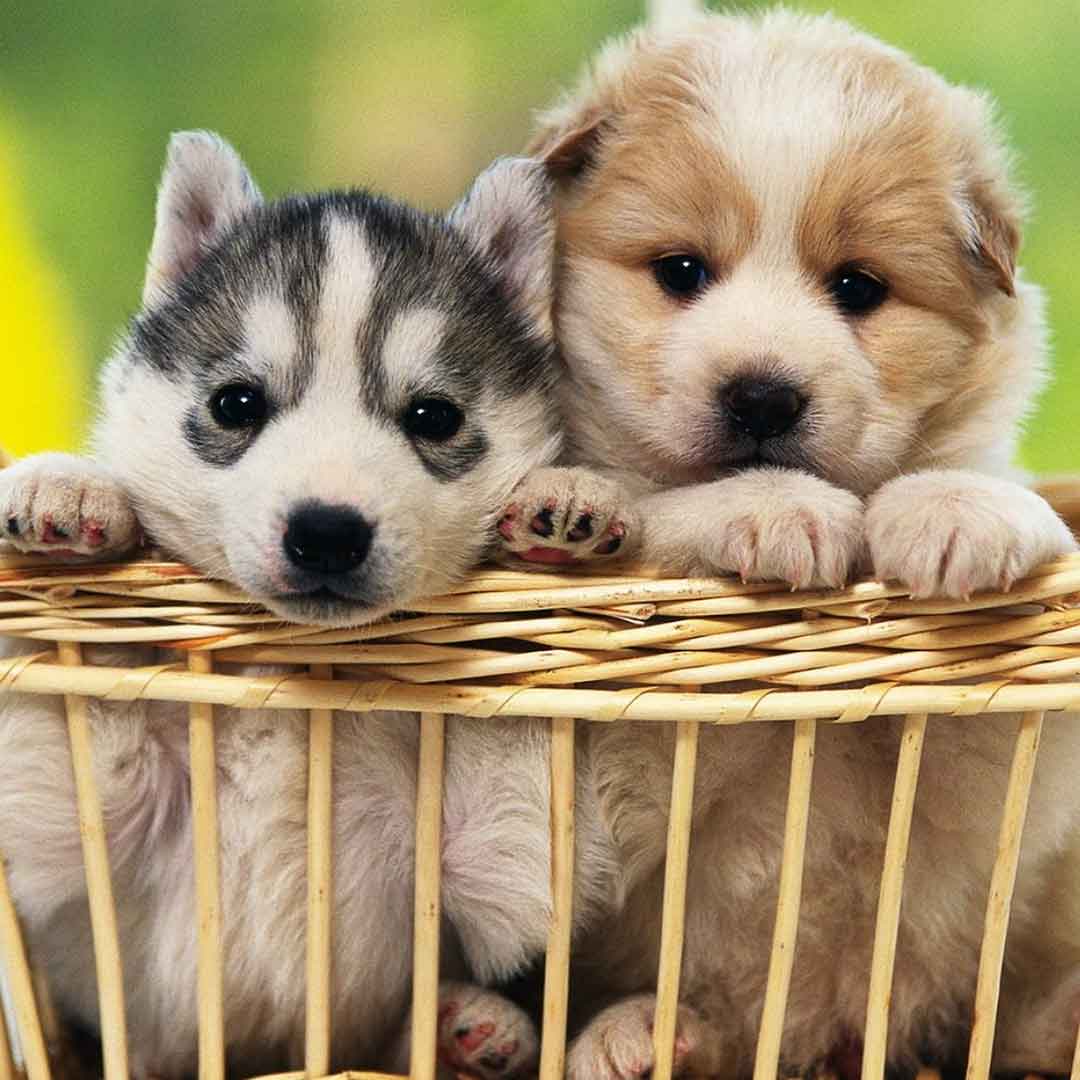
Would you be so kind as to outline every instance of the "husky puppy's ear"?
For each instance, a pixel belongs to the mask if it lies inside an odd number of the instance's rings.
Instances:
[[[258,189],[236,151],[223,139],[211,132],[191,131],[172,134],[157,197],[155,229],[144,282],[143,303],[148,307],[168,295],[172,286],[195,266],[206,252],[239,215],[262,200]]]
[[[480,175],[469,192],[449,213],[447,220],[490,257],[507,286],[511,299],[545,338],[553,335],[552,311],[555,246],[555,222],[552,184],[542,163],[528,158],[505,158],[496,162]]]

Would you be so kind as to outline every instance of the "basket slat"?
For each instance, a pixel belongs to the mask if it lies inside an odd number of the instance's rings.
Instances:
[[[411,1080],[405,1075],[361,1070],[349,1070],[338,1073],[326,1078],[326,1080]],[[303,1071],[293,1071],[284,1073],[268,1074],[251,1078],[251,1080],[307,1080],[307,1073]]]
[[[102,1047],[106,1080],[129,1080],[123,974],[103,815],[93,767],[92,741],[86,697],[68,694],[65,698],[72,766],[74,774],[97,975]],[[59,649],[61,665],[82,669],[82,647],[74,643],[61,643]]]
[[[34,991],[34,983],[19,925],[18,918],[8,885],[3,859],[0,857],[0,949],[11,995],[20,1044],[28,1080],[50,1080],[51,1073],[50,1064]]]
[[[654,1044],[653,1080],[670,1080],[674,1062],[682,956],[684,941],[685,912],[699,728],[695,721],[684,721],[677,724],[666,852],[661,934],[653,1040]]]
[[[189,711],[189,745],[191,776],[191,809],[195,859],[197,923],[199,1046],[198,1051],[199,1080],[225,1080],[225,1054],[223,964],[221,932],[219,837],[216,782],[216,760],[213,706],[208,704],[192,704]],[[205,677],[213,668],[208,654],[194,653],[189,656],[189,671]]]
[[[332,786],[333,712],[326,710],[311,710],[309,718],[307,893],[305,1068],[307,1076],[312,1078],[325,1076],[330,1069],[331,1028],[332,930]],[[333,669],[328,666],[313,666],[310,672],[313,678],[333,680]]]
[[[432,712],[421,715],[419,764],[416,812],[412,1018],[410,1056],[410,1077],[414,1080],[435,1080],[438,1025],[440,898],[442,839],[442,803],[445,742],[445,717],[441,714]]]
[[[923,713],[906,717],[901,738],[880,888],[871,966],[861,1074],[862,1080],[884,1080],[887,1061],[888,1019],[907,855],[916,792],[928,717]]]
[[[992,873],[981,950],[966,1080],[989,1080],[1005,944],[1024,828],[1044,718],[1042,712],[1030,712],[1023,716],[1015,745],[999,834],[997,855]]]
[[[690,720],[720,724],[817,719],[832,720],[854,713],[860,718],[926,712],[932,715],[1042,711],[1080,712],[1080,683],[1012,684],[1001,682],[935,686],[876,684],[862,688],[703,694],[667,691],[545,688],[517,685],[410,685],[386,679],[324,681],[299,676],[262,678],[220,674],[198,675],[166,668],[140,669],[94,666],[79,669],[18,657],[0,660],[0,690],[43,695],[73,694],[121,700],[137,699],[290,710],[320,708],[359,713],[380,709],[414,712],[439,711],[468,716],[595,718],[663,723]],[[135,684],[144,671],[149,673],[136,688]]]
[[[16,1080],[16,1072],[10,1037],[8,1032],[6,1015],[2,1003],[0,1003],[0,1080]]]
[[[816,736],[816,720],[802,720],[795,723],[784,839],[776,918],[765,997],[755,1059],[754,1080],[777,1080],[784,1022],[796,943],[801,898]]]
[[[1080,1029],[1078,1032],[1071,1069],[1070,1080],[1080,1080]],[[1077,522],[1080,523],[1080,518]]]
[[[571,718],[552,719],[551,740],[551,864],[552,918],[547,943],[544,988],[542,1034],[539,1080],[562,1080],[565,1069],[573,895],[573,876],[575,845],[575,721]]]

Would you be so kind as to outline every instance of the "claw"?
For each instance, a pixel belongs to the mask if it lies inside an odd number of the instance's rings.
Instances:
[[[541,537],[548,538],[553,535],[555,530],[553,521],[554,507],[544,507],[535,515],[530,524],[530,527],[533,532]]]
[[[567,535],[567,539],[573,542],[580,542],[592,536],[593,530],[593,517],[591,512],[585,511],[577,519],[574,525]]]

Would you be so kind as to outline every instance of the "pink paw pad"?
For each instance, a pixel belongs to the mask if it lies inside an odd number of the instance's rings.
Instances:
[[[471,1027],[461,1028],[454,1032],[455,1038],[460,1046],[467,1052],[471,1053],[484,1043],[495,1031],[495,1025],[489,1021]]]
[[[50,517],[46,516],[43,523],[42,534],[42,542],[48,544],[60,543],[70,538],[65,530],[57,528]]]
[[[82,524],[82,535],[84,543],[90,547],[99,547],[105,544],[106,540],[106,530],[102,524],[93,520],[88,520]]]
[[[540,547],[533,547],[519,554],[519,558],[525,561],[546,564],[567,564],[576,561],[571,553],[563,549]]]
[[[514,540],[514,532],[520,510],[517,505],[513,505],[508,508],[499,522],[497,527],[498,531],[503,538],[510,541]]]

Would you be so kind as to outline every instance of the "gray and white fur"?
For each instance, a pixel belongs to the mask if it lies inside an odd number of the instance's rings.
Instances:
[[[105,368],[92,459],[43,454],[0,473],[0,520],[18,549],[107,553],[131,546],[140,526],[168,551],[243,588],[282,616],[330,625],[364,623],[452,585],[487,550],[498,514],[517,481],[559,451],[550,314],[554,233],[549,186],[540,167],[518,159],[495,164],[448,217],[431,216],[358,191],[264,201],[234,150],[212,134],[175,135],[162,179],[142,310]],[[197,1040],[195,934],[186,709],[169,703],[90,703],[95,763],[106,823],[119,921],[133,1072],[137,1076],[178,1077],[195,1072]],[[220,710],[217,718],[226,1030],[229,1060],[249,1074],[297,1065],[303,1036],[307,721],[299,712]],[[411,714],[338,714],[335,727],[333,1059],[336,1067],[402,1067],[410,972],[417,725]],[[450,720],[446,764],[443,906],[448,923],[445,974],[485,980],[513,974],[543,947],[550,908],[546,724]],[[65,1014],[94,1029],[98,1015],[86,892],[63,707],[55,698],[0,697],[0,848],[31,946]],[[525,1016],[491,992],[444,983],[439,1052],[450,1065],[487,1076],[508,1076],[531,1064],[537,1039]],[[578,905],[584,917],[607,888],[603,856],[584,843]],[[150,662],[150,651],[91,649],[90,661],[129,665]],[[594,811],[585,803],[583,835],[599,835]],[[492,1023],[490,1038],[455,1039]],[[6,641],[4,653],[26,651],[28,644]]]

